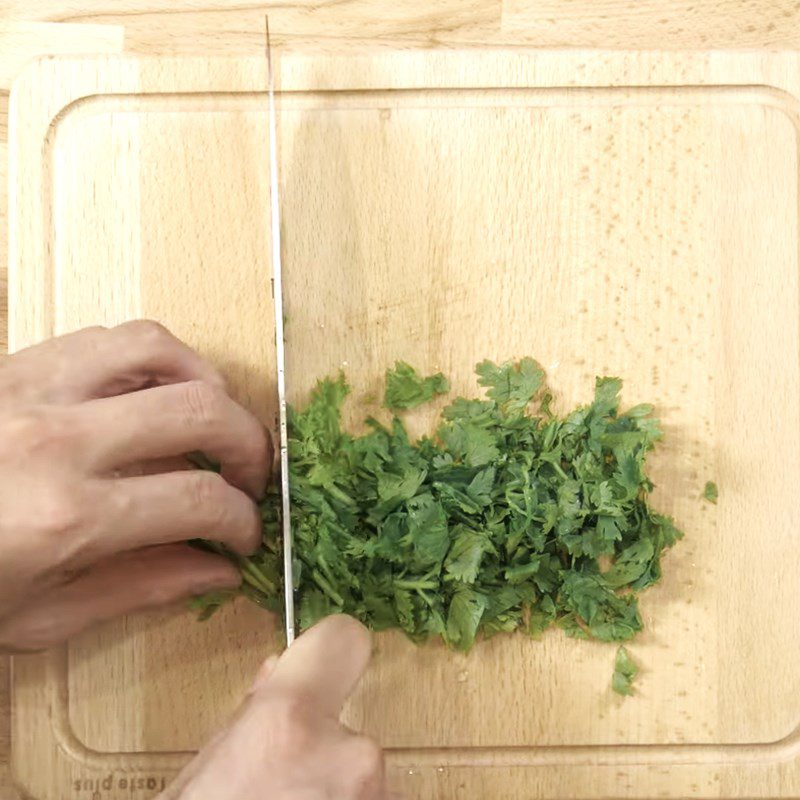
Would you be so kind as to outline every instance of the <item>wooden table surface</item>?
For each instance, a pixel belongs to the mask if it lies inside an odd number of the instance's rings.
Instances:
[[[0,354],[7,346],[6,221],[7,189],[7,109],[10,84],[25,62],[41,54],[118,52],[141,54],[223,55],[261,52],[263,45],[263,14],[269,10],[276,45],[312,52],[357,51],[369,48],[468,47],[495,45],[550,47],[604,47],[641,49],[742,48],[796,49],[800,44],[800,3],[795,0],[436,0],[335,0],[321,3],[314,0],[249,4],[232,0],[41,0],[0,0]],[[16,798],[8,771],[8,660],[0,657],[0,800]]]

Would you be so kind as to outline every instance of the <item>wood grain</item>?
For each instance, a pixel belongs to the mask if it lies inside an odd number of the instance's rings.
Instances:
[[[9,90],[16,75],[29,61],[43,55],[88,52],[118,52],[122,46],[122,29],[114,26],[64,25],[27,20],[11,21],[4,8],[0,13],[0,361],[7,351],[7,220],[8,138],[7,123]],[[0,655],[0,800],[16,800],[17,794],[13,788],[8,764],[10,723],[9,682],[9,660]]]
[[[794,0],[710,0],[700,3],[689,0],[575,0],[544,3],[527,0],[479,0],[436,7],[422,0],[397,3],[280,4],[270,10],[281,40],[299,49],[332,49],[337,44],[353,49],[410,45],[448,47],[455,43],[484,42],[498,36],[508,43],[536,46],[590,46],[627,48],[674,47],[797,48],[800,44],[800,5]],[[130,52],[159,54],[178,53],[201,55],[255,51],[259,46],[260,16],[266,5],[245,6],[237,2],[173,2],[169,0],[71,0],[41,0],[35,4],[24,0],[0,0],[0,19],[22,22],[72,22],[64,34],[71,38],[78,21],[125,27],[125,48]],[[5,661],[0,657],[0,798],[12,797],[9,779],[4,769],[7,754],[2,733],[8,724],[8,707],[2,691]],[[0,85],[0,221],[4,220],[6,204],[5,108],[8,85]],[[7,328],[5,278],[6,229],[0,225],[0,343],[4,348]],[[41,49],[31,55],[61,50],[55,42],[43,40]],[[7,50],[0,46],[0,61]]]
[[[418,0],[403,0],[389,4],[358,0],[322,4],[308,0],[286,3],[242,3],[237,0],[207,0],[203,3],[162,0],[122,0],[111,5],[108,0],[79,0],[37,3],[32,9],[26,0],[2,0],[0,14],[12,19],[125,25],[127,47],[131,52],[211,55],[223,52],[260,52],[260,28],[264,11],[269,8],[278,41],[313,40],[316,47],[330,41],[335,47],[368,44],[380,47],[399,42],[409,46],[444,46],[472,44],[525,44],[539,47],[670,48],[795,48],[800,42],[800,8],[795,0],[645,0],[636,3],[629,0],[472,0],[467,3],[449,0],[433,4]]]
[[[419,650],[395,634],[377,637],[374,664],[347,711],[349,723],[377,736],[387,748],[392,780],[410,797],[783,797],[800,791],[798,713],[800,623],[792,612],[800,510],[793,498],[800,473],[800,425],[793,422],[800,382],[797,131],[800,124],[800,59],[795,55],[578,52],[416,53],[339,58],[278,57],[290,399],[302,399],[315,378],[345,365],[358,397],[373,391],[385,366],[400,357],[452,375],[457,392],[473,391],[470,369],[477,360],[535,353],[549,370],[561,407],[586,399],[596,372],[623,376],[627,402],[656,401],[669,436],[653,463],[657,507],[675,516],[689,536],[665,564],[665,580],[642,599],[647,629],[632,647],[644,669],[636,702],[621,703],[607,687],[614,648],[548,635],[542,642],[499,636],[464,658],[433,644]],[[274,414],[265,252],[266,181],[262,59],[46,61],[27,71],[16,93],[14,159],[26,181],[12,185],[12,348],[91,323],[111,324],[133,316],[155,316],[221,365],[240,397],[268,421]],[[241,603],[204,628],[185,616],[150,615],[106,625],[75,639],[65,651],[15,662],[14,765],[36,800],[60,800],[77,779],[90,786],[110,772],[164,781],[235,705],[260,658],[278,645],[266,616]],[[709,476],[725,487],[717,508],[699,500]],[[348,408],[354,423],[365,413],[357,400]],[[750,653],[755,628],[764,640]],[[103,796],[125,797],[119,785]]]
[[[9,762],[10,746],[10,698],[9,694],[10,682],[10,660],[6,657],[0,657],[0,800],[15,800],[17,794],[12,785]]]
[[[13,80],[26,64],[38,56],[87,52],[94,53],[120,52],[122,48],[123,29],[115,26],[79,24],[65,26],[53,23],[29,21],[8,21],[0,10],[0,352],[5,352],[7,347],[7,286],[6,282],[7,200],[7,136],[8,92]]]

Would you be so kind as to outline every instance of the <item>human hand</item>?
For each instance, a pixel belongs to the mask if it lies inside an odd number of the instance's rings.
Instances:
[[[302,635],[279,657],[266,661],[250,693],[232,721],[208,743],[158,800],[326,800],[387,800],[382,753],[375,741],[350,731],[339,722],[340,709],[362,676],[370,657],[370,637],[362,625],[348,616],[332,616],[321,621]]]
[[[259,422],[228,396],[222,376],[210,365],[156,322],[136,321],[110,329],[90,328],[26,349],[0,362],[0,650],[36,650],[55,644],[96,621],[219,588],[238,586],[239,573],[226,559],[181,544],[192,537],[212,538],[243,554],[254,551],[260,542],[261,522],[254,500],[264,489],[272,456],[271,441]],[[185,454],[199,450],[222,464],[221,474],[185,469]]]

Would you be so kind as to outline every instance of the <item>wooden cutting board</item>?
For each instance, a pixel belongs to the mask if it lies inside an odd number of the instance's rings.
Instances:
[[[501,635],[460,656],[435,643],[417,648],[393,633],[377,636],[374,664],[346,713],[348,722],[378,737],[386,748],[392,783],[410,798],[790,797],[800,794],[800,618],[795,614],[800,512],[800,287],[798,283],[798,157],[800,58],[790,53],[487,52],[278,59],[279,117],[291,400],[303,400],[315,379],[344,365],[356,392],[348,413],[355,423],[371,410],[364,400],[396,357],[451,375],[456,391],[474,392],[473,363],[532,354],[546,366],[560,408],[589,399],[595,373],[622,376],[626,403],[655,402],[665,422],[667,441],[652,460],[656,508],[675,516],[687,537],[666,559],[664,581],[641,598],[646,629],[629,648],[643,669],[635,697],[623,700],[609,691],[615,647],[548,634],[541,642]],[[145,316],[158,318],[224,368],[240,399],[270,423],[275,409],[268,253],[265,66],[262,60],[48,60],[29,68],[11,99],[11,349],[82,326]],[[258,663],[278,646],[275,619],[242,602],[202,625],[185,613],[160,613],[100,626],[51,654],[14,660],[13,763],[18,781],[35,800],[146,798],[154,795],[238,703]],[[699,497],[709,478],[721,487],[717,507]]]

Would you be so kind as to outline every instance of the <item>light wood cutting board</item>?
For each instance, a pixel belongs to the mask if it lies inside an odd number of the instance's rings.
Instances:
[[[399,357],[451,375],[456,391],[474,392],[473,363],[532,354],[546,366],[560,408],[589,399],[595,373],[622,376],[626,403],[655,402],[665,422],[667,442],[652,459],[656,508],[674,515],[688,535],[666,560],[664,581],[642,597],[646,629],[630,648],[643,669],[635,697],[624,701],[609,691],[615,647],[548,634],[540,643],[518,636],[495,637],[465,657],[434,643],[418,649],[395,634],[377,636],[374,665],[347,711],[347,722],[378,737],[386,747],[392,782],[411,798],[789,797],[800,794],[800,617],[796,614],[800,467],[800,289],[798,277],[798,155],[800,60],[794,54],[549,52],[517,51],[278,59],[279,117],[291,400],[303,400],[315,379],[344,365],[357,392],[348,412],[356,424],[387,365]],[[19,80],[11,99],[10,291],[12,349],[79,327],[143,316],[158,318],[224,368],[240,397],[269,423],[275,414],[268,252],[265,64],[258,60],[42,60]],[[154,795],[236,705],[260,660],[278,647],[273,617],[240,603],[202,625],[183,612],[132,618],[94,629],[52,654],[14,660],[13,763],[18,781],[35,800],[146,798]],[[699,498],[709,478],[721,486],[717,507]]]

